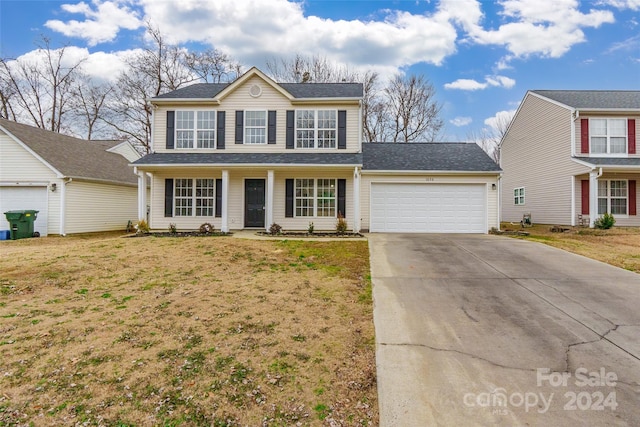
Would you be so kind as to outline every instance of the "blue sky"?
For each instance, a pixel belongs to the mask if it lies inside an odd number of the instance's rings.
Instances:
[[[144,21],[151,20],[172,42],[193,47],[211,46],[230,54],[247,69],[254,65],[263,69],[266,60],[285,54],[318,54],[360,70],[375,70],[385,77],[397,72],[424,74],[435,86],[446,125],[444,140],[465,140],[491,126],[492,118],[513,112],[528,89],[640,89],[640,0],[504,0],[498,1],[456,0],[408,1],[312,0],[302,1],[272,0],[180,0],[102,0],[68,1],[0,0],[0,55],[7,59],[30,54],[41,34],[50,37],[53,46],[70,45],[75,56],[88,56],[86,71],[101,78],[113,78],[121,68],[121,57],[144,43]]]

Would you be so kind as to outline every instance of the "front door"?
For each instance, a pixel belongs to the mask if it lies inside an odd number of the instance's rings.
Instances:
[[[245,182],[245,227],[265,227],[265,179],[247,179]]]

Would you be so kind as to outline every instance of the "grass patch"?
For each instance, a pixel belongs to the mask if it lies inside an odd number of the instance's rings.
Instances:
[[[1,330],[6,331],[0,340],[3,367],[0,390],[12,400],[0,400],[0,425],[22,425],[33,419],[47,425],[158,425],[162,426],[323,425],[330,420],[337,425],[378,425],[371,294],[367,242],[255,241],[223,238],[217,239],[165,238],[123,239],[113,235],[86,235],[22,240],[5,244],[0,262]]]

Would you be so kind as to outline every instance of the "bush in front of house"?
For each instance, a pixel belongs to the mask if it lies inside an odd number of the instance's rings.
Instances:
[[[594,222],[594,226],[599,229],[610,229],[614,225],[616,221],[612,214],[606,213],[599,218],[597,218]]]

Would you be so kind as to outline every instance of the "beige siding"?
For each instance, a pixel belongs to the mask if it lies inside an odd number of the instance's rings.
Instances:
[[[285,180],[289,178],[325,178],[346,179],[346,200],[347,220],[350,228],[352,226],[353,200],[353,170],[339,169],[328,170],[319,168],[313,171],[306,169],[274,169],[274,208],[273,215],[274,221],[287,230],[306,230],[310,222],[314,222],[315,230],[335,230],[336,218],[285,218]],[[164,195],[166,178],[210,178],[221,179],[221,169],[203,168],[196,170],[177,170],[166,173],[154,173],[152,181],[152,193],[150,227],[155,230],[166,230],[172,222],[180,230],[193,230],[198,228],[202,223],[209,222],[217,229],[221,228],[221,218],[209,217],[164,217]],[[234,169],[229,171],[228,220],[229,229],[235,230],[244,228],[244,187],[245,179],[267,179],[267,169]]]
[[[363,173],[361,180],[360,202],[361,208],[361,228],[368,231],[370,224],[370,214],[371,184],[382,182],[421,183],[427,182],[441,184],[483,184],[487,185],[487,231],[493,227],[498,227],[498,192],[497,188],[498,180],[498,176],[474,175],[391,175],[369,173]],[[492,184],[496,184],[496,190],[493,190]]]
[[[125,230],[129,220],[135,222],[137,215],[137,187],[132,187],[100,184],[75,180],[67,184],[66,201],[66,214],[65,229],[66,233],[76,233],[118,230]]]
[[[640,115],[629,115],[621,116],[609,113],[591,113],[587,114],[581,113],[580,117],[574,122],[574,124],[576,139],[575,150],[576,156],[588,156],[588,153],[581,153],[581,119],[587,119],[591,117],[598,118],[619,118],[632,119],[636,120],[635,137],[636,135],[636,154],[628,156],[640,158]]]
[[[626,173],[604,173],[600,179],[611,180],[636,180],[636,209],[639,214],[640,212],[639,206],[640,196],[640,174]],[[581,180],[589,180],[589,175],[586,174],[575,177],[576,195],[575,193],[576,216],[582,212],[582,187]],[[638,215],[633,216],[629,215],[614,215],[616,221],[615,226],[640,226],[640,216]],[[589,215],[582,215],[588,225]]]
[[[117,145],[111,149],[107,150],[108,151],[116,153],[121,155],[127,159],[128,161],[133,162],[141,157],[141,154],[129,143],[125,142]]]
[[[166,150],[166,112],[170,110],[191,109],[210,109],[226,112],[225,135],[225,152],[293,152],[286,149],[286,111],[298,109],[331,109],[347,111],[347,149],[340,150],[336,149],[307,149],[303,152],[356,152],[360,151],[359,136],[359,105],[324,104],[308,106],[294,105],[281,93],[264,81],[258,76],[254,76],[222,100],[220,105],[204,101],[184,103],[180,102],[168,106],[164,104],[154,111],[154,134],[153,147],[156,152],[207,152],[216,151],[213,149],[201,150]],[[276,144],[235,144],[235,110],[275,110],[277,123],[276,130]],[[262,93],[260,97],[254,98],[249,95],[249,88],[256,83],[262,87]]]
[[[525,98],[503,142],[501,157],[501,166],[503,170],[503,176],[501,184],[502,198],[502,221],[520,222],[524,213],[531,213],[533,221],[539,223],[570,224],[574,214],[571,210],[571,176],[585,172],[589,169],[571,160],[571,128],[572,124],[571,111],[567,109],[529,94]],[[514,205],[513,190],[520,187],[525,187],[525,204],[520,206]]]

